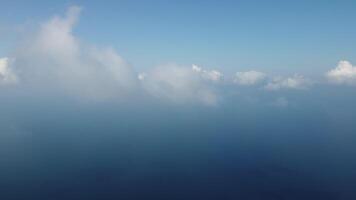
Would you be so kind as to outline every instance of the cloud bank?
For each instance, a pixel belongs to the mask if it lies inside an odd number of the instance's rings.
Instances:
[[[56,92],[61,91],[76,97],[103,100],[101,99],[121,98],[126,97],[133,93],[144,92],[154,97],[179,103],[184,102],[195,102],[202,103],[206,105],[215,105],[218,99],[217,95],[212,88],[212,83],[216,83],[222,80],[223,74],[216,70],[205,70],[195,65],[191,68],[175,65],[168,65],[155,68],[147,73],[141,73],[137,74],[133,68],[112,48],[98,48],[94,46],[85,45],[73,34],[73,30],[79,19],[81,8],[76,6],[71,6],[68,10],[65,16],[55,16],[49,20],[41,24],[39,28],[35,33],[28,37],[24,43],[20,45],[13,56],[15,60],[9,69],[7,58],[2,59],[0,63],[0,80],[5,83],[14,82],[18,80],[17,76],[13,73],[12,68],[16,71],[23,84],[42,91],[48,89]]]
[[[0,85],[20,84],[33,90],[60,92],[76,97],[102,100],[126,98],[133,94],[146,94],[150,97],[165,100],[176,103],[198,103],[206,105],[216,105],[223,98],[221,94],[225,91],[224,84],[228,83],[245,86],[257,86],[267,91],[290,90],[302,90],[309,89],[315,82],[301,75],[295,75],[288,77],[273,77],[262,72],[251,70],[237,73],[230,78],[218,70],[211,70],[195,65],[190,67],[173,64],[159,66],[145,72],[137,73],[134,68],[130,65],[112,48],[99,48],[90,44],[84,44],[72,33],[78,21],[82,8],[77,6],[71,6],[64,16],[55,16],[41,24],[33,34],[29,34],[24,42],[16,48],[13,55],[0,59]],[[326,73],[327,80],[334,83],[341,84],[356,85],[356,67],[347,61],[341,61],[336,68]],[[285,105],[285,100],[279,103]]]

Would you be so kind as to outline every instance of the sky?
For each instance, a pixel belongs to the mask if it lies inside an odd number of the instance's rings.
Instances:
[[[75,33],[84,41],[104,46],[108,45],[113,47],[130,62],[139,68],[146,69],[158,64],[173,62],[184,64],[194,63],[210,67],[218,67],[232,73],[238,69],[244,70],[254,68],[268,72],[293,73],[305,73],[312,75],[323,72],[333,66],[340,60],[348,60],[355,63],[355,41],[354,37],[356,30],[352,26],[355,16],[353,9],[355,5],[355,1],[300,1],[296,2],[274,1],[267,2],[253,1],[181,1],[177,2],[157,1],[105,1],[101,2],[93,1],[38,1],[24,2],[16,1],[2,1],[1,23],[8,25],[13,29],[22,26],[44,20],[53,15],[63,13],[69,5],[79,5],[83,7],[82,17],[79,24],[75,28]],[[3,33],[9,37],[13,37],[13,33]],[[6,47],[1,47],[1,52],[6,52]]]
[[[246,200],[271,199],[316,199],[347,200],[356,198],[354,187],[356,183],[355,162],[356,73],[354,13],[355,1],[300,1],[296,2],[276,1],[261,2],[253,1],[35,1],[1,1],[0,29],[0,199],[70,199],[220,199],[242,199]]]

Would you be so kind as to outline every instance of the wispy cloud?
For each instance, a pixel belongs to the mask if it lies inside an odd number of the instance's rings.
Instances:
[[[192,70],[200,74],[202,78],[208,80],[212,81],[217,82],[221,81],[223,77],[223,75],[220,71],[216,70],[206,70],[201,67],[198,66],[193,64],[192,66]]]
[[[254,85],[261,82],[266,78],[266,74],[264,73],[252,70],[251,71],[241,72],[237,72],[235,75],[234,79],[234,83],[236,83],[240,85]]]
[[[274,78],[263,87],[267,90],[269,90],[274,91],[284,89],[297,89],[295,90],[307,89],[312,85],[312,81],[300,75],[295,74],[294,76],[285,78],[281,77],[276,77]]]

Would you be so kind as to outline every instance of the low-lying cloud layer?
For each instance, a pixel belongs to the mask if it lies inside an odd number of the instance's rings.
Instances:
[[[77,97],[96,99],[126,98],[133,93],[145,93],[152,97],[178,103],[201,103],[207,105],[216,105],[221,98],[220,94],[224,85],[228,84],[254,87],[268,91],[284,90],[289,89],[296,90],[307,89],[312,86],[312,81],[300,75],[296,75],[289,77],[274,77],[262,72],[252,70],[243,72],[237,72],[231,79],[218,70],[209,70],[196,65],[190,67],[173,64],[156,67],[144,73],[137,73],[113,48],[100,48],[90,45],[84,45],[73,33],[73,29],[79,18],[81,7],[71,6],[64,17],[56,16],[41,24],[36,32],[27,37],[24,43],[19,45],[12,56],[0,58],[0,85],[19,84],[41,92],[45,89],[61,92]],[[355,85],[356,81],[356,68],[346,61],[341,61],[337,67],[326,74],[327,79],[333,83]],[[281,104],[286,105],[284,100]]]
[[[296,90],[304,89],[308,89],[310,85],[311,87],[312,82],[309,80],[300,75],[293,75],[295,76],[285,78],[281,77],[276,77],[271,80],[264,88],[267,90],[272,90],[291,89],[298,89]]]
[[[252,71],[241,72],[237,72],[234,79],[234,82],[240,85],[254,85],[261,82],[262,81],[266,78],[266,74],[264,73],[252,70]]]
[[[284,89],[290,89],[294,90],[307,89],[312,85],[312,81],[300,75],[296,74],[290,77],[270,77],[266,74],[262,72],[251,70],[253,71],[239,72],[235,73],[234,83],[239,85],[246,86],[254,86],[264,84],[263,88],[266,90],[273,91]]]
[[[166,99],[175,102],[179,103],[192,102],[199,102],[203,103],[207,105],[215,105],[217,102],[217,94],[214,92],[212,84],[213,84],[220,79],[219,75],[214,73],[214,71],[211,73],[207,71],[201,69],[201,67],[199,71],[193,68],[185,67],[174,65],[168,65],[155,68],[146,74],[145,78],[141,78],[142,83],[143,87],[147,92],[155,97]]]
[[[209,80],[214,82],[218,82],[222,80],[223,76],[223,75],[220,71],[214,70],[206,70],[201,67],[198,66],[193,64],[192,66],[192,70],[200,74],[200,76],[204,79]]]

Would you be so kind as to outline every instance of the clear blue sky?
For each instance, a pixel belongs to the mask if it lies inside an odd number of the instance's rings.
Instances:
[[[196,63],[211,68],[218,68],[226,72],[232,72],[252,68],[268,72],[313,74],[323,72],[335,66],[338,61],[344,59],[356,63],[356,28],[355,24],[356,14],[356,1],[267,1],[138,1],[80,1],[47,1],[41,0],[35,1],[3,0],[1,4],[0,21],[0,36],[6,40],[0,48],[0,53],[5,54],[10,48],[13,28],[31,22],[40,22],[47,19],[55,14],[64,14],[67,7],[71,5],[78,5],[84,8],[80,21],[74,33],[85,42],[92,43],[102,46],[111,46],[117,49],[120,54],[139,69],[144,69],[161,63],[174,62],[182,64]]]

